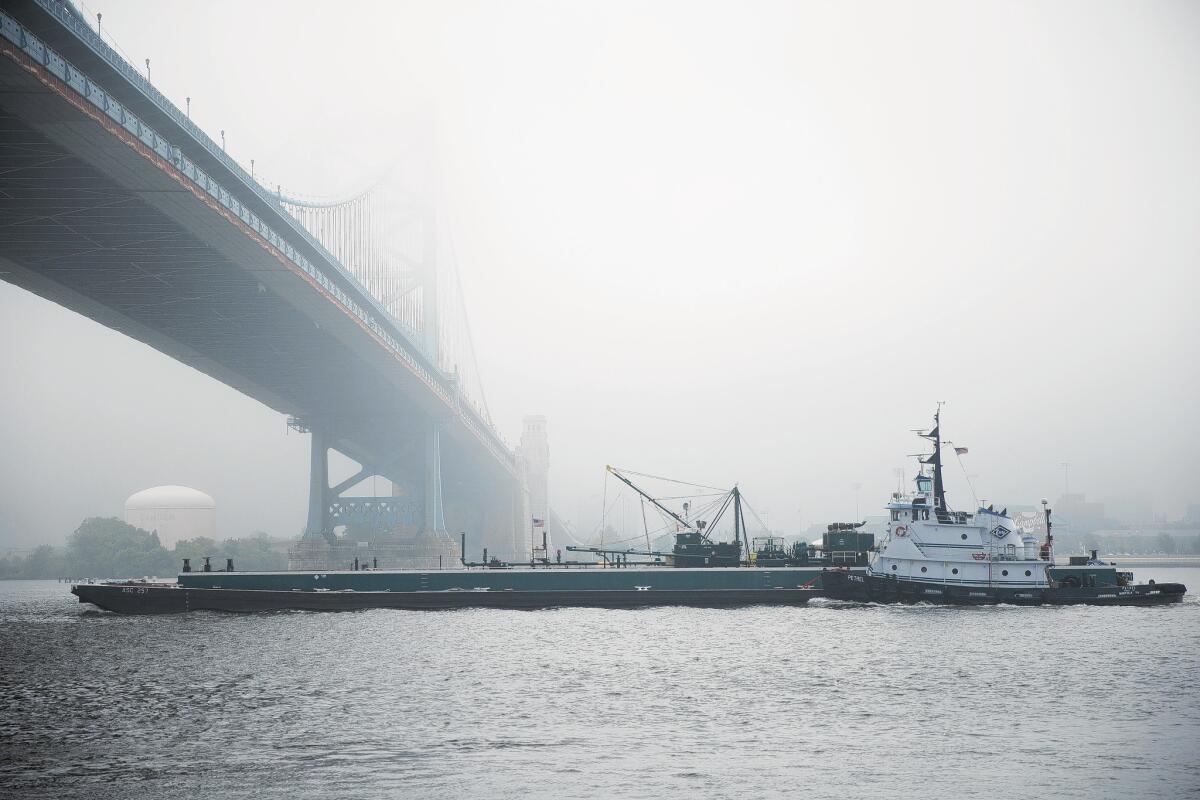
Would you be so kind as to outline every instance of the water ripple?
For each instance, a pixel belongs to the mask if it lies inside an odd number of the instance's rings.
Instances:
[[[26,798],[207,796],[235,798],[590,798],[803,797],[990,798],[1018,793],[1074,799],[1200,791],[1200,695],[1193,686],[1200,647],[1200,599],[1156,609],[891,607],[820,602],[806,608],[503,611],[213,614],[134,618],[86,610],[54,582],[0,583],[0,795]],[[1181,571],[1179,579],[1200,588],[1200,570]]]

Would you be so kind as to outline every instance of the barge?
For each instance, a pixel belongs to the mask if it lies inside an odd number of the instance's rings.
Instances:
[[[447,570],[376,569],[357,564],[346,570],[240,572],[229,559],[224,570],[214,570],[207,557],[201,569],[193,571],[188,560],[175,582],[123,581],[75,584],[70,590],[82,601],[113,612],[132,614],[178,613],[202,610],[237,612],[285,610],[353,610],[371,608],[426,609],[493,608],[518,609],[582,606],[606,608],[629,608],[669,605],[716,607],[759,605],[802,605],[821,594],[822,569],[837,564],[854,573],[863,570],[875,537],[859,531],[861,524],[830,524],[820,547],[799,543],[787,548],[779,538],[764,537],[747,542],[740,491],[732,488],[710,524],[679,515],[609,468],[662,512],[676,528],[674,548],[669,552],[629,549],[567,548],[600,557],[600,562],[573,562],[545,557],[518,564],[488,558]],[[709,535],[725,510],[733,510],[734,542],[716,542]]]
[[[480,569],[436,571],[336,571],[313,573],[181,573],[177,583],[113,582],[73,585],[71,591],[82,601],[113,612],[132,614],[176,613],[201,610],[240,612],[279,610],[356,610],[370,608],[426,609],[490,608],[523,609],[566,607],[632,608],[665,605],[728,607],[752,605],[802,605],[819,593],[820,568],[790,568],[764,569],[745,567],[682,569],[664,567],[616,569]]]

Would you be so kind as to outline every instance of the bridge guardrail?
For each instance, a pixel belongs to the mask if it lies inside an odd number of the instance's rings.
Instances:
[[[261,184],[171,101],[154,87],[152,83],[127,61],[95,31],[59,0],[35,0],[36,4],[53,17],[120,74],[161,112],[167,116],[198,144],[208,156],[219,162],[267,207],[276,212],[276,218],[302,239],[336,270],[342,279],[362,290],[363,297],[377,312],[386,317],[388,312],[377,301],[318,239],[280,205],[282,197]],[[410,348],[420,351],[419,345],[409,341]]]
[[[217,160],[263,202],[269,206],[278,203],[278,197],[261,184],[171,101],[154,87],[152,83],[103,40],[101,36],[73,13],[65,4],[56,0],[35,0],[35,2],[112,67],[202,147],[208,155]],[[336,259],[301,225],[284,213],[280,213],[279,218],[336,265]]]
[[[406,344],[383,324],[270,225],[184,155],[183,151],[130,111],[81,70],[75,67],[7,13],[0,11],[0,36],[8,40],[91,104],[161,157],[169,161],[182,175],[237,217],[319,285],[326,294],[355,316],[393,352],[432,391],[454,410],[462,423],[503,463],[511,467],[516,463],[514,455],[496,431],[478,419],[478,412],[445,386],[445,377],[436,375],[412,353],[413,343]],[[262,194],[261,187],[145,79],[63,5],[48,0],[35,1],[87,43],[202,144],[236,175],[244,176],[246,187],[270,202],[270,197]],[[325,249],[308,234],[297,221],[281,209],[279,217],[326,255]],[[340,271],[344,280],[358,282],[329,255],[329,263]],[[363,296],[370,297],[364,286]]]

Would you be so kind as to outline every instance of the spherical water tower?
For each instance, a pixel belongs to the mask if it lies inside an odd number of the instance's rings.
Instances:
[[[201,537],[215,538],[215,501],[211,496],[198,490],[183,486],[167,485],[142,490],[130,496],[125,502],[125,519],[126,523],[150,532],[157,531],[159,539],[164,547],[170,548],[180,540]]]

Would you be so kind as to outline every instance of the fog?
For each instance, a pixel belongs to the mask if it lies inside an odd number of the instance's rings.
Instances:
[[[415,125],[435,130],[442,220],[451,233],[492,416],[509,441],[518,440],[523,414],[545,413],[550,429],[552,506],[584,531],[598,519],[606,463],[723,487],[735,482],[781,531],[878,512],[922,443],[911,436],[944,400],[943,434],[970,452],[947,472],[951,505],[969,509],[968,473],[980,498],[1009,506],[1060,496],[1067,462],[1071,490],[1105,502],[1114,515],[1141,504],[1174,518],[1200,499],[1200,321],[1200,6],[1192,2],[920,3],[624,2],[172,3],[87,1],[133,64],[150,57],[153,82],[216,139],[224,129],[230,154],[288,193],[334,198],[360,190],[391,162]],[[119,515],[127,494],[162,482],[193,485],[217,498],[219,535],[297,535],[306,517],[308,443],[277,414],[163,355],[14,287],[0,282],[0,437],[0,547],[60,541],[87,515]]]

